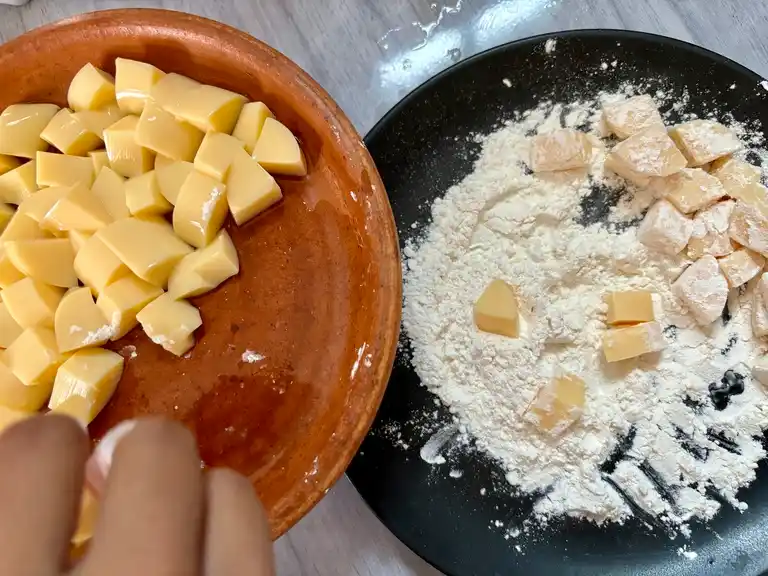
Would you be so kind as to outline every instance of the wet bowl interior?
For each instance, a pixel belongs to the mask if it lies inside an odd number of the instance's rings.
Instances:
[[[114,398],[90,428],[96,440],[117,421],[145,414],[166,414],[183,422],[196,433],[206,464],[232,467],[249,476],[266,505],[275,537],[283,533],[315,504],[345,469],[373,419],[389,375],[398,335],[400,306],[400,266],[392,211],[375,167],[354,128],[332,100],[306,73],[273,49],[230,27],[189,15],[155,10],[116,10],[85,15],[33,31],[0,47],[0,109],[17,102],[52,102],[65,106],[67,86],[76,71],[88,61],[113,73],[115,56],[132,58],[264,101],[300,140],[308,160],[309,174],[305,179],[280,179],[285,201],[242,227],[226,224],[240,255],[241,273],[214,292],[193,300],[205,320],[189,358],[176,358],[151,342],[138,328],[111,347],[126,357],[126,371]]]

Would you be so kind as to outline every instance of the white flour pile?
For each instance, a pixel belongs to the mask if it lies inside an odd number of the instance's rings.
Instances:
[[[745,510],[736,492],[754,479],[757,462],[766,455],[758,438],[768,425],[768,398],[758,383],[750,380],[748,366],[766,347],[751,335],[751,300],[735,291],[730,298],[731,319],[703,329],[697,326],[671,293],[670,286],[687,262],[650,251],[636,240],[636,220],[654,199],[647,194],[626,195],[602,223],[589,224],[591,184],[617,189],[620,183],[602,174],[603,146],[596,155],[590,183],[585,174],[555,174],[545,179],[528,175],[522,164],[528,153],[528,136],[564,126],[590,126],[597,135],[598,101],[567,106],[544,104],[483,139],[483,150],[473,173],[433,204],[433,221],[422,240],[406,249],[404,326],[413,346],[413,364],[423,383],[440,397],[482,449],[503,463],[509,483],[523,492],[542,492],[533,510],[540,520],[563,514],[600,522],[620,521],[634,514],[657,518],[672,529],[686,531],[689,518],[711,519],[724,502]],[[669,346],[658,355],[612,365],[604,362],[600,343],[604,330],[605,292],[643,288],[658,294],[657,318],[664,327]],[[559,367],[587,381],[587,400],[583,417],[558,440],[540,434],[520,417],[540,387]],[[519,286],[525,338],[512,339],[480,332],[473,324],[472,305],[489,282],[497,277]],[[746,377],[746,390],[721,411],[714,410],[707,388],[732,368]],[[762,141],[762,134],[752,134],[751,147]],[[612,459],[623,440],[627,451]],[[744,129],[736,129],[747,142]]]

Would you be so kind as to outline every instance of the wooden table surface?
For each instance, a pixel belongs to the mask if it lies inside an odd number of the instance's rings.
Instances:
[[[398,100],[426,79],[455,62],[490,47],[530,35],[577,28],[625,28],[664,34],[708,47],[768,77],[768,4],[758,0],[231,0],[215,2],[210,0],[35,0],[20,8],[0,6],[0,43],[30,29],[67,16],[98,9],[126,7],[160,7],[200,14],[245,30],[282,51],[309,72],[330,92],[363,134]],[[396,540],[370,512],[347,479],[343,479],[309,515],[275,545],[280,576],[399,576],[406,575],[433,576],[438,574]]]

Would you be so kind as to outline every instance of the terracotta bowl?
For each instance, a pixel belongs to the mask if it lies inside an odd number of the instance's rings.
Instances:
[[[401,275],[395,226],[387,196],[371,157],[347,117],[309,75],[277,51],[231,27],[183,13],[154,10],[115,10],[83,15],[32,31],[0,47],[0,109],[17,102],[52,102],[65,106],[68,83],[80,67],[89,62],[113,73],[115,56],[144,60],[168,72],[175,72],[264,101],[299,138],[308,159],[309,175],[302,179],[279,181],[286,199],[279,205],[242,227],[227,224],[241,259],[241,274],[212,293],[194,300],[205,321],[190,357],[178,359],[153,344],[138,328],[113,347],[127,358],[125,374],[112,401],[90,428],[96,440],[117,421],[146,414],[164,414],[182,421],[196,433],[204,461],[211,466],[230,466],[251,478],[268,511],[275,538],[285,532],[316,503],[344,471],[373,420],[391,370],[399,330]],[[243,361],[249,350],[251,362]]]

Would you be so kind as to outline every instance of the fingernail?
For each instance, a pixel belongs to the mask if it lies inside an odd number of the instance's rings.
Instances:
[[[107,477],[112,464],[113,456],[119,442],[133,430],[137,423],[135,420],[127,420],[110,429],[96,447],[92,456],[92,459],[105,479]]]

